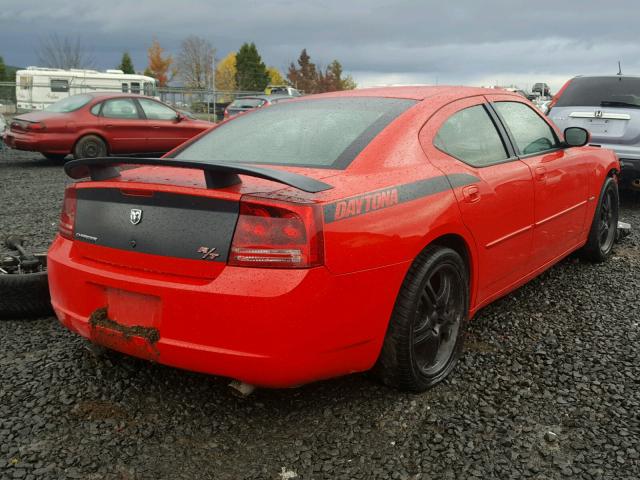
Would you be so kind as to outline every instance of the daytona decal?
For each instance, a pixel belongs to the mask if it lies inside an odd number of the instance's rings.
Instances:
[[[399,204],[445,191],[453,188],[471,184],[480,181],[477,177],[466,174],[453,174],[448,176],[441,176],[379,190],[337,201],[324,206],[325,223],[329,223],[364,214]]]

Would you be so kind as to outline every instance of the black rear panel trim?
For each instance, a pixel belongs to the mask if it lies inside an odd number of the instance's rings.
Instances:
[[[153,191],[153,196],[132,196],[112,188],[78,188],[77,193],[77,207],[74,240],[127,251],[170,257],[207,261],[226,262],[238,217],[239,205],[237,201]],[[140,220],[134,224],[132,210],[140,210]]]

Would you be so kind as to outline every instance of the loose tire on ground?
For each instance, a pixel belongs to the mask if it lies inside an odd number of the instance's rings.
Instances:
[[[453,370],[462,351],[469,302],[468,275],[464,261],[457,252],[449,248],[434,245],[426,248],[418,257],[408,271],[395,304],[381,352],[373,372],[383,383],[398,389],[416,392],[422,392],[443,380]]]
[[[597,263],[605,261],[610,254],[616,239],[617,227],[619,215],[619,195],[617,181],[612,177],[608,177],[605,181],[602,188],[594,215],[589,233],[587,242],[580,252],[583,257]]]
[[[0,274],[0,318],[26,318],[52,315],[52,309],[50,298],[47,275],[46,271],[42,272],[21,274]]]
[[[99,137],[95,135],[86,135],[77,142],[73,152],[75,159],[103,157],[107,155],[107,147],[104,141]]]

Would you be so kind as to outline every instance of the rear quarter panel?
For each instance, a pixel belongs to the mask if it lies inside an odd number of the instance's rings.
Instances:
[[[428,161],[420,145],[418,134],[421,128],[433,111],[433,107],[423,101],[407,111],[380,133],[361,153],[345,173],[331,177],[329,181],[335,188],[327,192],[324,206],[325,230],[325,254],[327,267],[334,273],[340,274],[404,263],[407,270],[410,264],[427,245],[439,236],[452,233],[463,237],[471,251],[471,236],[462,224],[455,197],[446,177]]]

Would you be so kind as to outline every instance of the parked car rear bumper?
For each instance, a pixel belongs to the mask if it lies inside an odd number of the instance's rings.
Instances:
[[[35,134],[10,131],[5,134],[4,141],[6,145],[13,149],[28,151],[32,151],[65,154],[71,151],[73,144],[73,139],[58,133],[41,133]]]
[[[616,153],[620,161],[621,169],[621,179],[623,184],[628,184],[636,179],[640,179],[640,147],[624,145],[592,142],[591,145],[595,145],[612,150]]]

